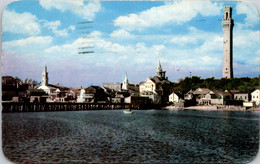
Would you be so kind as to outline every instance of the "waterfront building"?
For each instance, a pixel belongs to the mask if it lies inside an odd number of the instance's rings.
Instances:
[[[227,105],[225,104],[233,105],[230,103],[233,103],[229,100],[232,100],[232,94],[228,92],[226,92],[214,90],[215,91],[211,91],[204,97],[209,100],[210,100],[210,104],[213,105]]]
[[[228,6],[225,6],[224,9],[224,17],[222,21],[223,29],[223,63],[222,74],[222,78],[233,78],[233,31],[234,21],[232,18],[232,7]]]
[[[36,89],[41,89],[45,91],[49,96],[47,99],[47,102],[62,102],[66,101],[66,94],[69,90],[69,88],[61,86],[62,85],[56,84],[51,84],[49,83],[49,79],[47,70],[47,66],[45,64],[44,70],[42,74],[42,78],[41,85]]]
[[[122,88],[122,83],[116,82],[118,83],[103,83],[102,86],[104,88],[108,88],[116,91],[120,91]]]
[[[128,96],[130,97],[126,97],[124,101],[126,102],[124,103],[128,103],[131,104],[132,108],[136,108],[139,109],[143,107],[148,104],[150,104],[150,99],[146,97],[134,96]]]
[[[172,92],[169,96],[169,102],[173,103],[174,104],[178,103],[181,98],[181,95],[174,92]]]
[[[110,102],[110,95],[105,92],[104,88],[103,88],[99,86],[91,86],[87,88],[82,88],[79,96],[78,97],[77,102],[96,103],[105,103]]]
[[[239,90],[232,90],[228,89],[224,91],[227,92],[231,94],[232,95],[232,99],[235,99],[235,94],[238,94],[242,92]]]
[[[168,96],[172,93],[173,89],[172,82],[171,83],[168,79],[168,77],[165,77],[166,71],[163,71],[159,60],[158,65],[156,71],[156,76],[147,78],[148,79],[144,82],[140,82],[139,86],[139,90],[140,96],[150,98],[154,104],[162,104],[167,103],[169,98]]]
[[[251,93],[252,100],[251,100],[253,103],[254,101],[257,106],[260,105],[260,89],[257,89]]]
[[[196,100],[197,104],[202,105],[206,104],[206,105],[210,104],[210,101],[211,97],[209,95],[210,92],[212,92],[210,89],[206,88],[197,88],[194,92],[193,90],[193,94]]]
[[[115,93],[115,97],[112,98],[112,103],[123,103],[126,101],[124,101],[126,97],[130,96],[130,93],[128,91],[122,90],[124,91],[119,91]]]
[[[190,91],[185,94],[184,95],[184,100],[193,100],[193,96],[194,98],[193,94],[193,90],[191,89]]]
[[[249,94],[247,93],[235,93],[234,96],[234,100],[241,100],[245,102],[249,102],[250,100]]]
[[[71,102],[76,102],[77,98],[80,94],[80,92],[82,88],[70,88],[67,92],[66,94],[67,98],[68,101]]]
[[[26,84],[22,82],[22,80],[15,78],[11,76],[3,76],[2,79],[2,101],[13,101],[17,102],[26,101],[24,100],[26,97],[26,90],[33,88],[33,84]]]
[[[47,93],[43,90],[41,89],[29,89],[28,91],[27,89],[27,94],[29,98],[29,102],[34,103],[45,103],[48,97]]]

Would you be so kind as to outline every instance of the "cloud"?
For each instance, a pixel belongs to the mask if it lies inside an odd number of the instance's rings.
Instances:
[[[218,51],[222,51],[222,46],[223,38],[220,34],[212,32],[205,31],[197,29],[194,27],[190,27],[188,32],[186,34],[178,35],[173,36],[171,40],[169,42],[175,45],[180,46],[181,46],[180,49],[182,49],[186,47],[186,49],[192,49],[190,50],[199,53],[205,53]]]
[[[220,65],[222,61],[222,60],[218,58],[214,57],[206,56],[202,56],[201,59],[204,65],[210,66],[211,65],[217,65],[215,64]]]
[[[62,11],[62,12],[69,11],[85,19],[89,20],[93,20],[95,17],[96,13],[98,13],[101,9],[101,5],[99,1],[90,1],[86,4],[85,5],[83,0],[69,1],[65,1],[47,0],[40,0],[40,5],[44,8],[48,10],[56,9]]]
[[[259,69],[259,64],[256,59],[259,57],[260,53],[260,41],[259,34],[260,36],[260,31],[246,30],[238,29],[234,31],[234,37],[233,41],[234,45],[234,60],[241,61],[245,62],[246,65],[257,66]]]
[[[17,13],[17,12],[13,10],[9,11],[7,8],[3,13],[3,23],[2,21],[3,32],[9,32],[18,34],[33,35],[37,35],[41,33],[41,30],[40,25],[36,16],[28,12],[21,13]]]
[[[239,24],[240,26],[247,27],[252,27],[258,24],[259,22],[259,15],[256,8],[251,4],[249,3],[243,2],[239,2],[236,7],[236,11],[238,15],[241,14],[245,14],[246,16],[245,21],[244,19],[245,23],[242,25],[243,24]]]
[[[75,29],[75,26],[69,26],[68,29],[72,31],[76,30]]]
[[[131,38],[135,38],[135,36],[130,34],[128,31],[121,29],[119,30],[113,31],[110,35],[110,37],[115,38],[122,38],[126,39],[127,37],[127,39]]]
[[[60,21],[49,21],[51,22],[47,21],[44,21],[44,25],[43,26],[51,30],[52,30],[53,33],[57,36],[65,37],[68,36],[68,30],[69,29],[71,30],[75,30],[75,26],[71,26],[66,29],[58,30],[58,27],[62,25],[61,24]]]
[[[174,36],[171,40],[170,42],[178,45],[182,45],[183,47],[183,45],[192,44],[196,44],[198,40],[192,36],[188,35],[190,36]]]
[[[132,13],[127,16],[121,16],[115,19],[114,21],[114,25],[129,30],[140,30],[144,28],[151,27],[156,27],[161,26],[167,23],[171,23],[182,24],[189,21],[199,14],[203,16],[212,16],[219,15],[221,11],[222,7],[216,3],[213,3],[209,1],[204,1],[200,3],[196,2],[186,1],[176,1],[172,4],[166,4],[162,6],[157,7],[153,7],[147,10],[141,12],[137,14],[133,13]]]
[[[24,38],[26,39],[15,40],[3,42],[3,51],[12,51],[16,50],[16,52],[23,51],[32,51],[36,49],[39,50],[48,46],[52,43],[53,39],[53,37],[49,36],[31,36],[33,37]]]

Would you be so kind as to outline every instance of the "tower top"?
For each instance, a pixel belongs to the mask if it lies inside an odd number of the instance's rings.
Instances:
[[[157,68],[157,71],[155,72],[161,72],[162,70],[161,63],[160,65],[160,60],[159,60]]]
[[[157,68],[156,72],[156,76],[160,78],[165,79],[165,75],[166,71],[163,71],[160,63],[160,61],[159,59]]]
[[[127,73],[125,71],[125,78],[123,82],[122,89],[124,90],[128,90],[128,86],[129,84],[127,76]]]
[[[232,7],[230,6],[225,6],[224,9],[224,16],[223,21],[228,20],[232,20]]]
[[[48,83],[48,76],[47,67],[45,64],[44,69],[44,70],[42,74],[42,85],[47,85]]]

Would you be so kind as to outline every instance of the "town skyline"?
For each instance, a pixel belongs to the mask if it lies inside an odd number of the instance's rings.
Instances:
[[[223,2],[205,1],[201,2],[179,1],[165,2],[161,1],[153,2],[110,2],[100,1],[57,3],[48,1],[30,2],[30,6],[25,7],[29,2],[20,1],[8,5],[3,14],[3,34],[2,41],[3,47],[2,68],[2,75],[17,76],[23,80],[27,78],[41,81],[41,73],[45,64],[48,68],[50,83],[59,83],[64,86],[73,87],[86,87],[92,85],[100,85],[106,82],[122,82],[126,71],[130,83],[137,84],[147,78],[155,75],[156,67],[159,59],[161,61],[162,67],[170,81],[177,82],[178,79],[193,76],[198,76],[204,78],[214,77],[219,80],[222,75],[223,39],[222,23],[224,6],[232,6],[234,23],[234,69],[234,77],[259,77],[259,20],[256,9],[248,3],[242,2]],[[19,27],[23,25],[20,21],[12,21],[14,17],[24,18],[26,26],[16,32],[12,27]],[[91,47],[87,50],[95,53],[79,54],[80,48]],[[90,13],[74,10],[72,7],[82,9],[93,9]],[[164,17],[157,19],[156,15],[148,16],[156,13]],[[79,30],[86,27],[92,30]],[[83,43],[92,41],[93,45]],[[46,14],[57,13],[50,17]],[[79,22],[88,22],[87,26]]]

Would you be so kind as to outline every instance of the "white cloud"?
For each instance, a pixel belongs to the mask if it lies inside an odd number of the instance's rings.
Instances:
[[[48,10],[55,9],[59,10],[63,12],[65,11],[69,11],[85,19],[92,20],[95,18],[96,13],[98,13],[101,9],[101,5],[99,1],[90,1],[86,4],[84,4],[84,0],[66,1],[48,0],[40,0],[40,5],[44,8]]]
[[[223,7],[217,4],[218,3],[213,3],[209,1],[205,1],[198,3],[199,2],[183,1],[176,1],[172,4],[166,4],[162,6],[157,7],[153,7],[150,9],[141,12],[137,14],[132,13],[127,16],[121,16],[114,20],[114,25],[129,30],[138,30],[149,27],[156,27],[161,26],[167,23],[174,23],[181,24],[189,21],[197,15],[200,14],[203,16],[212,16],[219,15],[222,8]]]
[[[9,32],[19,34],[33,35],[37,35],[40,34],[41,30],[40,25],[36,16],[28,12],[20,13],[18,13],[15,11],[14,10],[10,11],[7,9],[3,11],[3,23],[2,21],[3,32]]]
[[[75,29],[75,26],[69,26],[68,29],[72,31],[76,30]]]
[[[53,39],[51,36],[36,36],[38,37],[31,36],[33,37],[24,38],[26,39],[15,40],[3,42],[3,51],[9,51],[18,50],[18,54],[19,52],[20,51],[32,51],[36,49],[41,50],[41,48],[47,47],[48,46],[52,43]]]
[[[54,21],[48,22],[50,21],[44,21],[44,27],[48,28],[48,29],[52,30],[52,31],[56,36],[60,36],[64,37],[68,36],[68,30],[66,29],[58,30],[58,27],[62,25],[61,24],[60,21]],[[70,26],[70,27],[67,28],[69,29],[75,29],[75,28],[74,26]]]
[[[134,38],[135,36],[130,34],[128,31],[121,29],[119,30],[113,31],[110,35],[110,37],[115,38],[129,38],[127,39],[131,38]]]
[[[248,65],[254,65],[259,66],[259,63],[256,62],[256,58],[258,58],[260,54],[259,55],[260,49],[260,40],[259,35],[260,37],[260,31],[257,31],[247,30],[238,29],[234,31],[234,37],[233,41],[234,45],[234,59],[238,61],[242,61]]]
[[[244,19],[245,23],[242,25],[243,24],[239,24],[240,26],[251,27],[252,27],[258,24],[259,22],[259,15],[256,8],[251,4],[247,2],[239,2],[236,7],[237,14],[245,14],[246,16],[245,21]]]
[[[188,35],[190,36],[174,36],[171,40],[170,42],[178,45],[183,45],[181,46],[188,44],[195,44],[197,43],[197,39],[192,36]]]
[[[211,34],[209,37],[205,38],[204,42],[200,47],[196,48],[197,51],[203,53],[207,53],[209,52],[214,53],[216,51],[220,52],[222,51],[223,41],[223,37],[216,34]]]
[[[210,66],[215,65],[220,65],[222,61],[221,59],[214,57],[206,56],[202,56],[201,59],[203,63],[203,65],[209,66],[212,65]]]
[[[249,49],[255,47],[259,47],[259,43],[260,39],[259,37],[260,33],[259,33],[260,31],[243,30],[238,30],[234,31],[234,36],[233,43],[234,41],[234,46],[239,47],[247,48]]]
[[[187,47],[187,49],[192,49],[192,51],[199,53],[205,53],[217,51],[222,50],[222,46],[223,38],[220,34],[212,32],[202,31],[204,30],[199,30],[193,27],[190,27],[189,31],[187,34],[183,35],[179,35],[173,36],[169,43],[171,43],[175,45],[182,46],[181,49],[183,49],[183,47]]]

